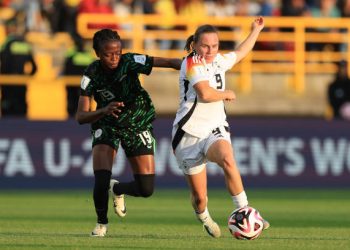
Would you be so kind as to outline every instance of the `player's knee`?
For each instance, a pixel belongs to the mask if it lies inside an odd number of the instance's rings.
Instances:
[[[154,182],[155,176],[154,174],[142,175],[138,174],[140,175],[135,175],[135,180],[137,181],[139,190],[139,193],[141,197],[145,197],[145,198],[149,197],[153,194],[154,190]]]
[[[224,171],[227,170],[227,171],[235,167],[235,163],[234,160],[231,156],[227,155],[228,156],[223,156],[220,163],[218,164],[222,167]]]

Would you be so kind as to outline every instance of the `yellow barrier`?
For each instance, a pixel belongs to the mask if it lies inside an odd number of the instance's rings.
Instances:
[[[303,17],[265,17],[265,28],[259,37],[258,42],[283,44],[287,43],[292,44],[293,50],[287,50],[277,47],[273,50],[262,50],[252,52],[240,63],[231,70],[236,74],[240,92],[249,93],[252,87],[252,74],[257,73],[264,73],[268,74],[281,73],[289,75],[290,85],[295,93],[304,94],[306,74],[333,74],[337,71],[334,62],[342,60],[350,61],[350,18],[335,19],[325,18],[320,19]],[[77,26],[79,34],[86,39],[91,39],[96,30],[88,28],[91,22],[102,25],[115,24],[121,24],[119,32],[123,40],[128,40],[130,45],[126,50],[155,56],[182,57],[186,54],[183,50],[162,50],[155,48],[149,49],[144,47],[147,40],[172,39],[185,41],[189,35],[193,34],[197,27],[205,23],[209,23],[216,26],[229,27],[233,31],[223,31],[219,33],[221,41],[233,41],[237,43],[241,42],[249,33],[253,17],[209,18],[205,20],[199,20],[195,18],[179,17],[167,20],[167,24],[184,27],[182,31],[166,30],[147,30],[145,26],[150,25],[156,26],[161,24],[162,16],[152,15],[137,15],[120,17],[112,14],[81,14],[78,18]],[[21,76],[0,76],[0,83],[13,84],[24,81],[29,87],[28,99],[29,109],[28,119],[65,119],[67,115],[65,109],[66,102],[65,87],[68,83],[78,86],[80,77],[59,77],[57,72],[50,70],[52,63],[49,58],[44,58],[38,68],[38,74],[32,78]],[[316,43],[323,42],[348,45],[346,51],[306,51],[305,47],[306,43]],[[46,91],[54,93],[57,97],[51,107],[47,107],[35,92],[46,93]],[[27,38],[34,43],[39,40],[41,44],[50,44],[50,38],[40,37],[30,33]],[[317,28],[342,29],[342,33],[317,32]],[[63,34],[57,42],[70,44]],[[289,32],[281,32],[280,28],[288,28]],[[309,28],[315,31],[309,32]],[[45,106],[45,110],[40,108]]]
[[[259,42],[292,43],[294,47],[294,51],[256,51],[248,56],[239,66],[232,69],[239,74],[239,85],[242,92],[249,92],[251,89],[251,75],[255,72],[278,73],[288,73],[292,74],[293,82],[292,86],[296,93],[302,94],[305,88],[305,73],[334,73],[336,69],[333,63],[342,60],[350,61],[350,51],[348,50],[341,53],[336,51],[308,52],[305,49],[305,43],[317,43],[324,42],[331,43],[346,44],[350,49],[350,18],[323,18],[301,17],[265,17],[265,27],[258,40]],[[108,15],[104,14],[83,14],[78,17],[78,32],[85,38],[91,38],[96,30],[88,28],[92,21],[101,25],[106,24],[126,24],[129,30],[119,29],[122,39],[131,40],[132,44],[131,50],[138,52],[161,56],[180,57],[184,55],[184,52],[180,50],[175,51],[171,50],[164,51],[160,50],[146,50],[143,45],[146,40],[153,39],[175,39],[185,41],[189,35],[193,34],[196,28],[200,25],[207,23],[218,26],[231,28],[233,31],[225,31],[220,32],[220,39],[223,41],[230,41],[241,42],[249,33],[252,21],[252,17],[231,17],[219,18],[211,17],[206,20],[179,16],[171,19],[167,18],[167,22],[171,21],[173,26],[182,26],[184,30],[179,31],[155,30],[145,30],[146,25],[159,25],[164,17],[156,15],[137,15],[120,17],[112,14]],[[341,33],[325,32],[321,31],[317,32],[319,28],[340,29],[345,31]],[[293,30],[288,32],[275,31],[282,28],[288,28]],[[316,29],[312,32],[307,31],[309,29]]]
[[[79,86],[80,82],[81,76],[48,77],[47,76],[43,76],[41,73],[34,76],[12,75],[0,75],[0,83],[6,85],[20,85],[27,84],[26,100],[28,104],[27,119],[32,120],[64,120],[68,118],[67,107],[67,99],[66,86]],[[97,107],[94,102],[92,108]]]

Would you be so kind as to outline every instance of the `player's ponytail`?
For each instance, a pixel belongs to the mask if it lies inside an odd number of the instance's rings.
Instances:
[[[97,54],[97,52],[98,52],[105,42],[110,41],[120,41],[121,43],[121,39],[117,31],[114,31],[110,29],[103,29],[96,32],[93,37],[93,48]]]
[[[186,41],[186,43],[184,49],[185,50],[189,53],[192,52],[193,48],[192,44],[194,40],[194,35],[192,35],[188,37]]]

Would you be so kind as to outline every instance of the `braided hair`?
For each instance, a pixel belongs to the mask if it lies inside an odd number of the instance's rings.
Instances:
[[[117,31],[114,31],[110,29],[103,29],[96,32],[93,37],[93,49],[94,49],[96,53],[100,50],[103,45],[104,44],[109,41],[117,41],[121,42],[121,39]]]
[[[199,27],[197,29],[194,35],[189,36],[186,41],[186,46],[185,44],[184,50],[185,50],[189,53],[194,51],[193,46],[193,44],[198,42],[201,35],[205,33],[218,33],[218,31],[214,26],[206,24]]]

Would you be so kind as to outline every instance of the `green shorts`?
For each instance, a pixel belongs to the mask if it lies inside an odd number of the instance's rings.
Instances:
[[[130,157],[142,155],[154,155],[155,147],[155,141],[153,133],[152,128],[147,129],[141,132],[136,132],[132,130],[123,130],[117,129],[110,127],[102,127],[91,130],[92,138],[92,147],[99,144],[106,144],[112,147],[117,151],[120,143],[123,148],[127,157]]]

